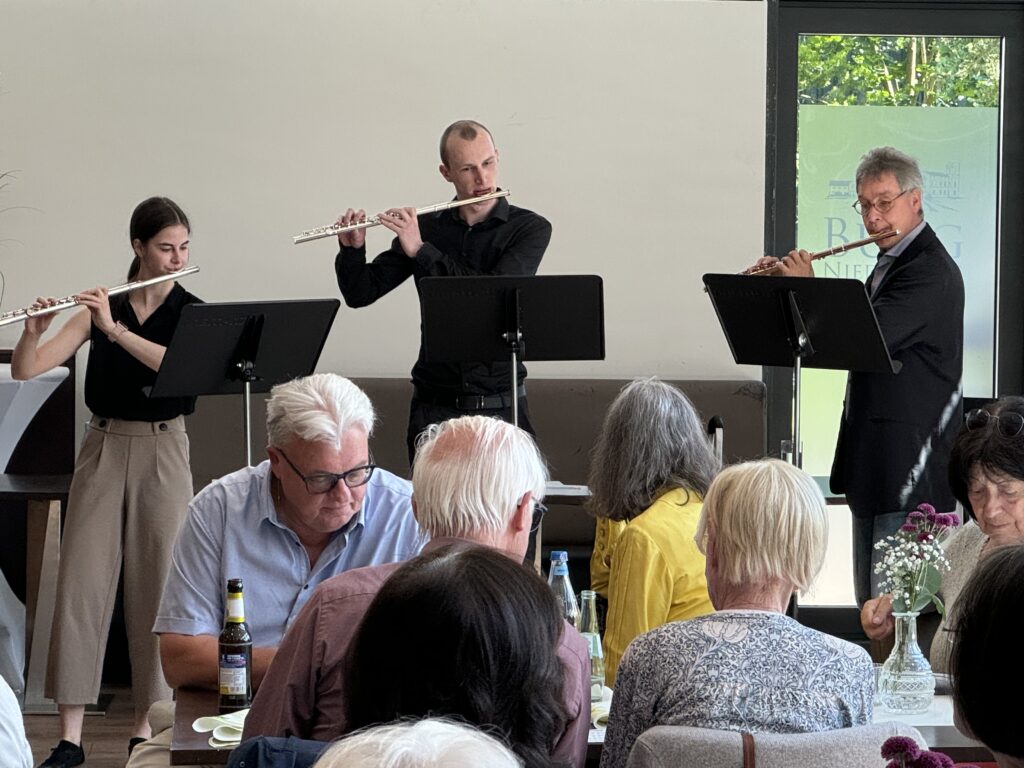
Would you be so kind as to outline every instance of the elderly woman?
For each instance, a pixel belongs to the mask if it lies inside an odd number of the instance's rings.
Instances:
[[[1024,543],[1024,397],[1004,397],[997,402],[969,413],[953,447],[949,467],[949,479],[953,493],[971,519],[944,546],[952,569],[944,575],[940,596],[949,612],[955,605],[961,590],[983,556],[994,548],[1005,544]],[[866,602],[861,614],[861,622],[865,632],[871,639],[883,639],[893,633],[892,603],[888,595]],[[949,664],[950,641],[942,619],[931,643],[930,660],[934,672],[947,673]]]
[[[678,725],[739,731],[789,733],[821,731],[870,723],[875,675],[870,658],[862,648],[803,626],[783,614],[793,591],[807,589],[824,563],[828,526],[825,501],[811,476],[779,460],[764,460],[731,466],[720,473],[707,493],[697,535],[706,556],[707,585],[717,613],[660,627],[634,640],[622,659],[601,761],[602,768],[624,766],[633,744],[643,731],[656,725]]]
[[[950,660],[957,727],[966,734],[984,743],[993,753],[1000,768],[1024,768],[1024,732],[1020,727],[1019,709],[1006,703],[1015,700],[1024,684],[1024,671],[1015,661],[1019,656],[1020,641],[1024,628],[1024,546],[1012,545],[999,548],[979,563],[961,592],[956,607],[951,614],[954,628]]]
[[[704,558],[694,540],[703,497],[719,467],[694,406],[680,390],[654,378],[633,381],[624,388],[610,407],[593,454],[589,482],[592,494],[589,510],[598,517],[591,567],[591,587],[606,596],[609,602],[604,643],[606,682],[613,687],[619,662],[629,643],[637,636],[664,623],[712,613],[704,572]]]

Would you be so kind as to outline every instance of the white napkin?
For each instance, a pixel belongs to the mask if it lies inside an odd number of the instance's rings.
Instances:
[[[591,709],[591,715],[592,725],[596,728],[606,728],[612,700],[613,692],[611,688],[604,686],[601,702],[592,702]]]
[[[222,715],[200,717],[194,721],[193,728],[196,732],[203,733],[210,732],[214,733],[209,740],[209,745],[215,749],[234,748],[240,744],[245,719],[249,711],[249,708]]]

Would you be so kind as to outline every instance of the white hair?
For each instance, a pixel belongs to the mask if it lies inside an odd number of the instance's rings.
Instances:
[[[419,440],[413,468],[413,490],[418,523],[431,536],[475,537],[497,534],[505,531],[522,497],[529,491],[537,502],[543,498],[548,475],[544,460],[532,437],[527,432],[499,419],[481,416],[465,416],[429,426]]]
[[[708,529],[713,532],[717,575],[725,582],[734,585],[766,583],[776,578],[786,581],[806,592],[823,565],[828,537],[828,516],[824,498],[814,479],[798,468],[777,459],[765,459],[733,465],[723,470],[713,481],[705,498],[696,535],[698,546],[705,552]]]
[[[523,762],[499,740],[474,727],[442,719],[425,719],[417,721],[375,726],[352,734],[335,743],[320,756],[313,768],[453,768],[485,766],[489,768],[521,768]]]
[[[357,427],[370,435],[375,419],[374,409],[367,395],[348,379],[334,373],[320,373],[296,379],[274,386],[267,404],[267,431],[269,444],[279,448],[294,438],[306,441],[326,443],[340,447],[346,432]]]

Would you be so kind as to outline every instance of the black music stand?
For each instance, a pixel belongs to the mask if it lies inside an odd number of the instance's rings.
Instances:
[[[188,397],[202,395],[243,393],[244,423],[247,465],[252,465],[251,392],[268,392],[273,385],[313,373],[340,303],[335,299],[234,303],[200,303],[185,306],[154,383],[148,394],[152,397]]]
[[[511,359],[513,421],[518,427],[518,361],[523,360],[597,360],[605,358],[602,278],[595,275],[569,275],[565,276],[489,276],[426,278],[419,282],[424,355],[427,362],[498,362]]]
[[[897,374],[902,366],[890,356],[863,283],[852,279],[819,279],[799,277],[758,277],[730,274],[704,274],[703,279],[736,363],[794,368],[793,439],[793,461],[798,468],[803,464],[800,443],[800,376],[802,367]]]

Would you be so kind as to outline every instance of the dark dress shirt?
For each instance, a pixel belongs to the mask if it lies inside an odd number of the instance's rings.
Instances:
[[[469,227],[456,208],[420,216],[419,225],[423,245],[414,258],[407,257],[396,237],[389,249],[367,264],[365,248],[342,247],[336,259],[335,266],[339,287],[348,307],[362,307],[371,304],[412,276],[418,287],[421,278],[434,276],[535,275],[551,237],[551,224],[536,213],[509,205],[507,198],[500,198],[487,219]],[[421,325],[421,342],[418,360],[412,370],[412,380],[421,391],[447,395],[490,395],[511,391],[511,378],[508,363],[427,363],[424,356]],[[526,376],[525,367],[520,364],[518,375],[520,383]]]

